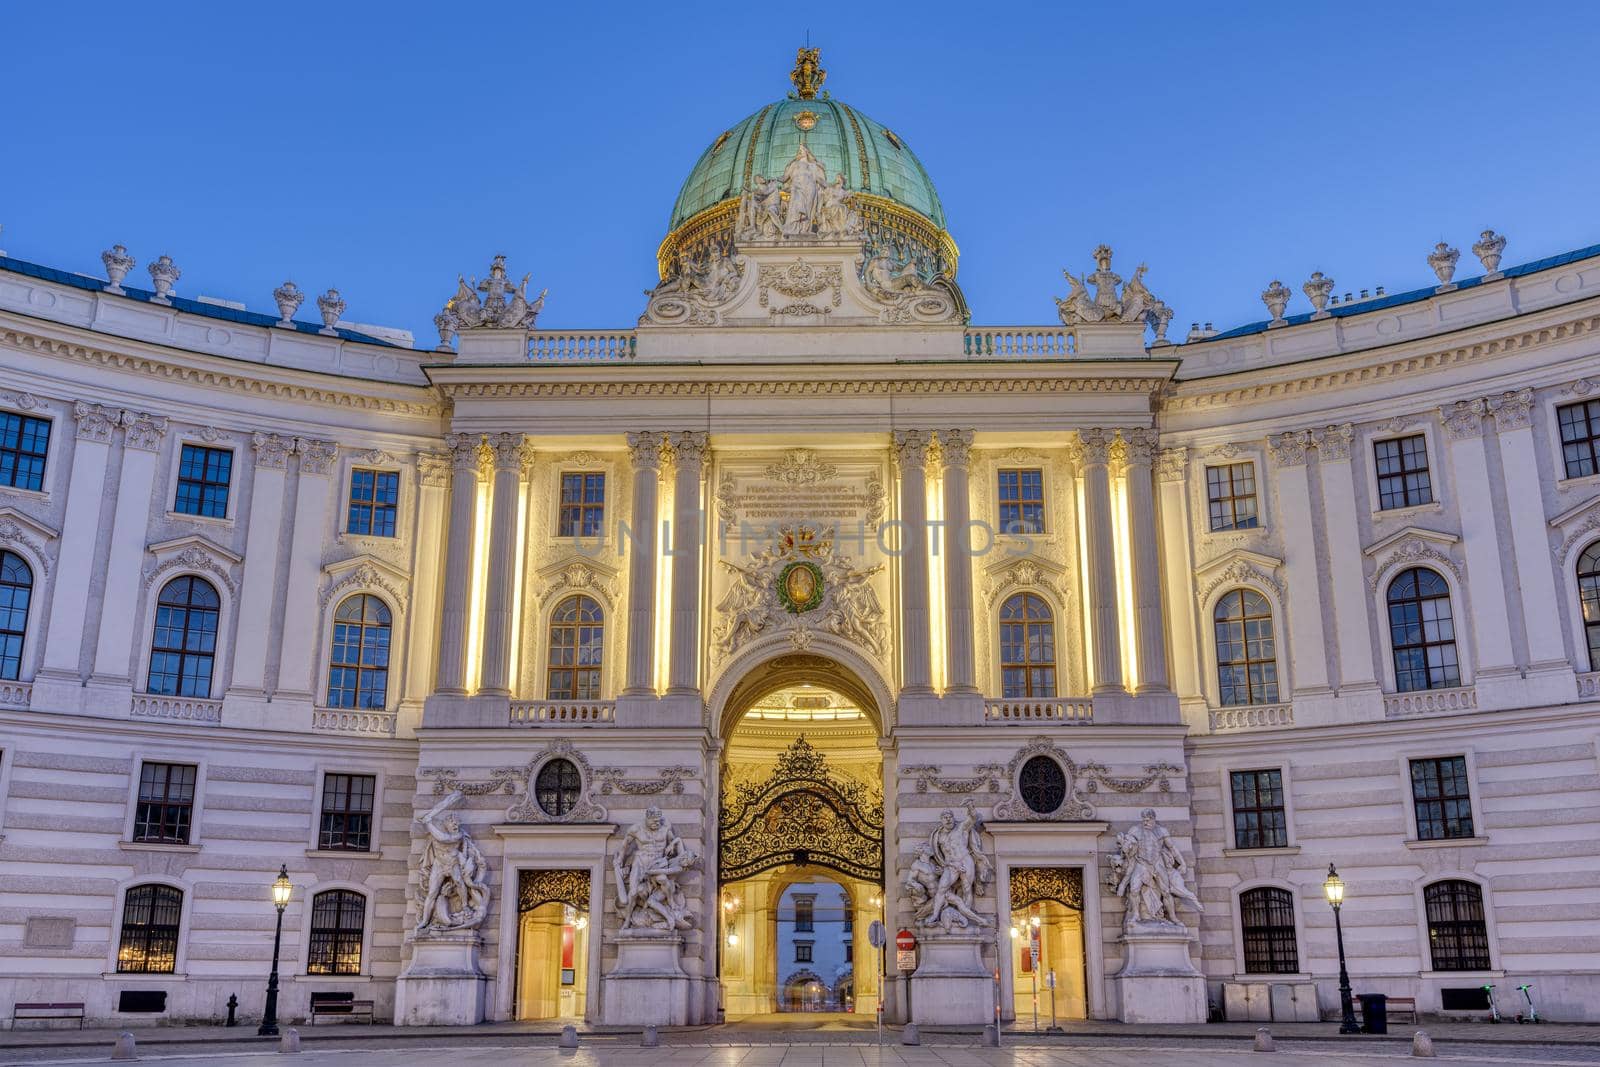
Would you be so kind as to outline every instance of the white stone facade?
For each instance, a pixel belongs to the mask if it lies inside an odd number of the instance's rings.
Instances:
[[[165,991],[164,1019],[219,1019],[230,993],[255,1012],[274,933],[266,886],[285,863],[297,889],[284,917],[282,1016],[304,1018],[317,991],[349,991],[392,1018],[398,979],[418,959],[420,815],[458,787],[460,824],[487,861],[488,917],[451,943],[487,1019],[515,1017],[519,888],[558,871],[592,926],[569,977],[590,1019],[611,1003],[685,1022],[715,1022],[721,1006],[717,827],[725,746],[741,714],[779,686],[825,684],[864,711],[879,753],[888,928],[915,925],[904,883],[942,812],[976,805],[994,878],[978,885],[982,966],[999,966],[1007,1006],[1020,988],[1006,940],[1012,879],[1036,867],[1077,870],[1086,1014],[1148,1018],[1121,998],[1125,930],[1110,859],[1118,836],[1151,808],[1185,858],[1204,912],[1184,912],[1209,1001],[1238,1018],[1337,1011],[1333,916],[1320,894],[1330,861],[1350,887],[1343,925],[1354,984],[1444,1010],[1447,989],[1534,984],[1542,1016],[1599,1020],[1600,698],[1578,575],[1600,534],[1600,467],[1574,462],[1573,412],[1600,388],[1600,250],[1326,313],[1285,318],[1277,283],[1262,328],[1147,347],[1142,296],[1097,306],[1079,281],[1059,327],[965,327],[957,290],[892,290],[859,265],[859,242],[753,240],[694,298],[657,295],[636,331],[537,331],[522,289],[477,324],[443,317],[439,351],[413,351],[337,328],[219,318],[166,288],[151,296],[0,260],[0,406],[14,463],[43,465],[0,486],[0,548],[26,568],[9,572],[20,650],[0,689],[0,1001],[83,1001],[91,1020],[126,1023],[124,991]],[[654,940],[620,936],[614,859],[652,806],[687,845],[644,889],[691,918]],[[1053,684],[1010,693],[1001,617],[1022,593],[1051,617]],[[346,610],[380,612],[388,675],[375,697],[335,700],[336,635],[356,632]],[[175,616],[157,600],[186,578],[205,583],[191,623],[207,686],[158,683]],[[1421,675],[1397,672],[1393,599],[1407,573],[1429,627]],[[189,768],[181,827],[150,830],[141,779],[153,765]],[[366,847],[326,847],[329,788],[370,789]],[[1004,530],[1018,498],[1037,505],[1041,527],[973,554],[951,550],[942,529]],[[1256,632],[1243,681],[1220,673],[1218,614],[1238,608]],[[1019,784],[1028,760],[1044,755],[1063,771],[1066,799],[1052,813],[1031,811]],[[563,674],[551,636],[591,610],[582,685]],[[1282,791],[1255,840],[1233,775]],[[578,780],[553,809],[535,795],[551,760],[567,760]],[[176,921],[129,924],[138,886]],[[884,1003],[903,1018],[907,980],[891,972]],[[1440,787],[1438,827],[1413,792]],[[1029,489],[1002,501],[999,487],[1021,471]],[[1444,928],[1437,886],[1458,894]]]

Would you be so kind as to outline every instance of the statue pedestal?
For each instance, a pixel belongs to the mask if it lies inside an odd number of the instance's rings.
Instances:
[[[993,1022],[995,993],[992,974],[982,961],[982,947],[993,940],[992,935],[979,932],[971,934],[934,934],[918,942],[919,964],[910,977],[911,1022],[925,1025],[976,1025]]]
[[[411,938],[412,954],[410,963],[398,979],[396,990],[395,1025],[406,1026],[473,1025],[484,1021],[486,977],[478,966],[477,953],[483,939],[474,931],[417,934]]]
[[[689,997],[691,980],[679,964],[683,939],[678,933],[637,930],[618,933],[610,939],[617,949],[616,966],[603,977],[601,1021],[608,1025],[656,1025],[681,1026],[690,1024]]]
[[[1119,996],[1119,1020],[1128,1023],[1204,1023],[1207,1018],[1207,998],[1204,978],[1190,960],[1189,946],[1196,938],[1185,926],[1167,923],[1140,923],[1125,931],[1119,939],[1124,948],[1124,965],[1114,978]]]

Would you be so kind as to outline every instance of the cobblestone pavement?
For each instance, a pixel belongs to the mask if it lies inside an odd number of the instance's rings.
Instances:
[[[450,1033],[410,1040],[375,1032],[358,1038],[305,1035],[301,1054],[288,1061],[296,1067],[387,1067],[394,1064],[438,1064],[442,1059],[452,1067],[846,1067],[1124,1067],[1180,1062],[1184,1067],[1229,1067],[1280,1063],[1288,1067],[1379,1067],[1383,1064],[1413,1063],[1408,1042],[1355,1038],[1339,1040],[1279,1039],[1274,1055],[1255,1053],[1248,1038],[1121,1037],[1089,1036],[1047,1039],[1007,1035],[1005,1048],[985,1048],[971,1036],[930,1034],[922,1047],[866,1043],[862,1033],[733,1033],[723,1030],[664,1033],[662,1048],[640,1048],[637,1035],[584,1034],[578,1051],[557,1049],[553,1037],[503,1033],[468,1041]],[[1535,1044],[1501,1040],[1490,1043],[1437,1042],[1437,1064],[1491,1067],[1512,1063],[1553,1067],[1600,1064],[1600,1044]],[[249,1067],[266,1057],[283,1064],[275,1043],[267,1041],[162,1041],[153,1037],[140,1044],[140,1061],[225,1067]],[[106,1063],[111,1049],[107,1039],[94,1044],[40,1043],[30,1047],[0,1047],[0,1064]]]

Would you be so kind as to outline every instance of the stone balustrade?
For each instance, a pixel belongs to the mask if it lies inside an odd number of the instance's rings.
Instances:
[[[1477,706],[1475,689],[1470,686],[1436,689],[1386,695],[1384,699],[1385,718],[1403,718],[1475,710]]]
[[[611,725],[615,723],[616,702],[612,700],[602,701],[581,701],[539,700],[535,701],[515,701],[511,703],[509,721],[511,726]]]
[[[134,694],[131,713],[134,718],[162,719],[172,721],[213,725],[221,723],[223,702],[218,700],[144,694]]]
[[[1215,732],[1222,732],[1290,727],[1294,725],[1293,705],[1288,703],[1232,706],[1212,708],[1209,712],[1210,728]]]
[[[632,331],[574,331],[536,330],[529,332],[528,358],[533,361],[625,360],[635,358],[636,334]]]
[[[313,711],[312,729],[317,732],[393,737],[396,731],[397,715],[388,711],[329,708],[318,708]]]
[[[1086,698],[1030,699],[1002,699],[985,699],[985,722],[993,724],[1020,723],[1053,723],[1071,725],[1087,725],[1093,722],[1092,702]]]
[[[1020,327],[986,327],[969,329],[965,332],[964,353],[970,357],[987,357],[991,356],[1057,358],[1069,356],[1076,350],[1076,333],[1068,327]]]

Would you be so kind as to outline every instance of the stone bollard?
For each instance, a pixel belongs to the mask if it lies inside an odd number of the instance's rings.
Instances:
[[[1411,1055],[1415,1057],[1434,1058],[1436,1055],[1431,1037],[1424,1031],[1418,1030],[1414,1035],[1412,1044]]]
[[[283,1054],[299,1054],[301,1050],[300,1036],[297,1029],[291,1027],[286,1029],[281,1033],[278,1053]]]
[[[562,1029],[558,1047],[564,1049],[575,1049],[579,1047],[579,1042],[577,1033],[575,1027],[571,1025],[566,1025]]]
[[[1000,1031],[997,1024],[987,1024],[984,1029],[984,1035],[983,1042],[986,1047],[1000,1047]]]
[[[1275,1043],[1269,1028],[1263,1027],[1256,1029],[1254,1043],[1254,1052],[1276,1052]]]
[[[641,1043],[641,1047],[648,1048],[655,1048],[659,1046],[659,1032],[656,1026],[653,1025],[644,1027]]]
[[[916,1023],[907,1023],[903,1028],[901,1035],[901,1044],[909,1046],[920,1046],[920,1032]]]
[[[136,1042],[133,1033],[124,1031],[118,1034],[115,1043],[110,1060],[137,1060]]]

